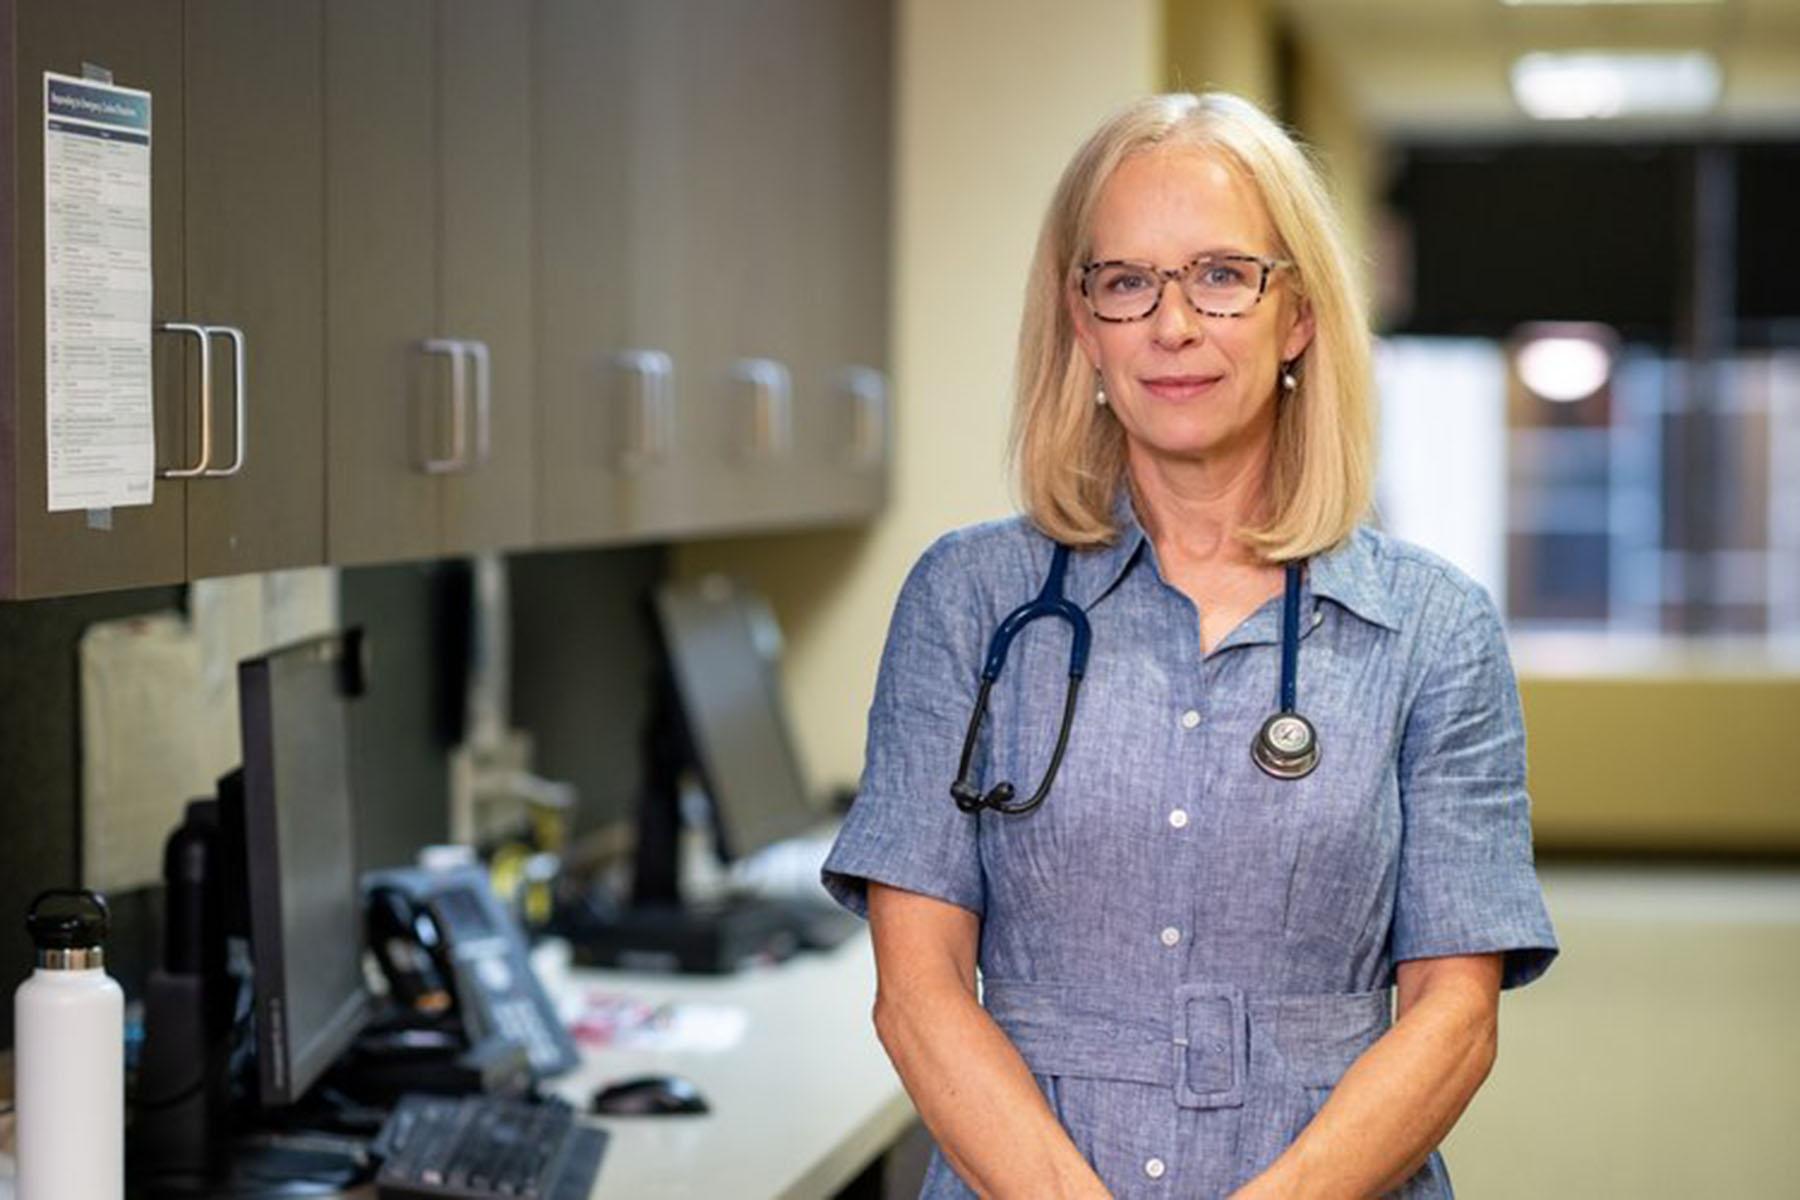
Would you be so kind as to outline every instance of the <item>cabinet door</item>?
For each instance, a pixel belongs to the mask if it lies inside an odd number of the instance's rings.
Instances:
[[[674,219],[683,327],[676,369],[683,374],[679,455],[696,528],[723,529],[765,526],[789,514],[794,487],[792,371],[802,332],[797,301],[804,288],[792,257],[803,214],[795,202],[797,182],[791,165],[811,151],[793,135],[791,95],[806,65],[795,56],[798,8],[791,0],[745,5],[725,0],[688,0],[665,8],[684,35],[670,49],[667,71],[678,80],[688,101],[678,129],[670,132],[680,150],[664,219]]]
[[[722,416],[707,389],[708,370],[697,353],[706,342],[698,331],[718,319],[708,311],[721,299],[709,294],[713,268],[706,258],[712,247],[697,243],[689,214],[697,200],[688,170],[695,114],[715,99],[699,88],[691,62],[692,40],[706,32],[690,0],[638,0],[630,5],[626,38],[631,62],[625,221],[631,232],[624,268],[631,303],[623,316],[622,342],[636,365],[614,367],[610,400],[621,435],[619,452],[627,527],[634,538],[671,538],[705,527],[731,506]],[[650,377],[645,355],[669,375],[659,381]]]
[[[529,6],[480,0],[444,0],[439,6],[439,329],[447,336],[477,340],[487,348],[491,384],[482,412],[474,413],[476,444],[470,469],[443,478],[444,549],[447,553],[528,545],[533,528],[535,411],[532,330],[532,20]]]
[[[446,464],[454,455],[448,437],[451,395],[447,358],[425,354],[425,344],[436,336],[436,248],[435,4],[430,0],[327,0],[325,14],[327,535],[330,561],[352,563],[430,556],[438,548],[439,478],[427,464]]]
[[[322,88],[323,15],[320,0],[186,0],[186,248],[188,308],[197,321],[239,328],[245,336],[245,459],[238,475],[189,484],[187,569],[191,579],[324,562],[324,225]],[[229,355],[218,354],[214,395],[218,462],[229,460],[236,431]]]
[[[535,7],[535,115],[534,260],[538,422],[538,534],[541,543],[602,542],[625,536],[621,456],[624,425],[618,355],[623,348],[635,282],[629,277],[628,189],[631,183],[630,90],[636,71],[630,57],[631,20],[644,1],[598,3],[593,0],[541,0]]]
[[[871,369],[877,393],[874,399],[839,389],[840,413],[846,398],[850,404],[849,429],[836,446],[840,481],[847,473],[848,513],[862,520],[878,515],[886,505],[892,472],[894,432],[898,422],[892,378],[890,297],[894,272],[893,165],[894,149],[894,15],[891,0],[870,0],[868,4],[848,6],[847,61],[855,65],[849,78],[838,144],[852,148],[845,165],[845,229],[839,274],[845,281],[849,322],[843,341],[849,370]],[[995,403],[1010,404],[1010,396],[996,396]]]
[[[799,166],[803,174],[802,197],[811,210],[801,252],[808,285],[803,301],[809,338],[796,385],[808,404],[808,418],[801,428],[800,457],[817,483],[819,512],[832,519],[865,519],[878,513],[886,497],[892,423],[887,351],[890,236],[890,160],[891,10],[885,0],[846,5],[827,0],[805,0],[811,11],[806,25],[821,37],[802,115],[813,150]]]
[[[82,75],[84,62],[108,68],[117,83],[152,93],[152,247],[155,320],[176,322],[186,317],[182,270],[182,53],[180,11],[174,7],[119,0],[28,0],[9,7],[14,146],[10,163],[12,315],[9,322],[14,367],[0,425],[7,495],[0,502],[0,536],[6,543],[0,562],[0,594],[12,597],[42,596],[179,581],[183,574],[187,490],[177,481],[157,480],[152,505],[112,509],[105,515],[47,511],[45,327],[43,72]],[[153,340],[157,455],[159,466],[184,464],[186,421],[194,401],[180,338],[159,335]]]

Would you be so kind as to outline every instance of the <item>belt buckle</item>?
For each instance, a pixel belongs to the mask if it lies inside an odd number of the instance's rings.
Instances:
[[[1226,985],[1188,984],[1175,988],[1173,1022],[1176,1069],[1175,1099],[1181,1107],[1206,1109],[1242,1106],[1248,1069],[1247,1001],[1241,988]],[[1214,1086],[1222,1073],[1225,1077],[1222,1086]],[[1203,1072],[1207,1079],[1197,1081],[1194,1076]]]

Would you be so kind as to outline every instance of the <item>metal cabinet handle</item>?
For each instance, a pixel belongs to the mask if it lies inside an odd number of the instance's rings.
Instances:
[[[626,426],[621,460],[626,469],[635,469],[667,458],[672,451],[674,436],[674,404],[673,363],[669,354],[659,350],[639,349],[618,352],[614,360],[616,367],[639,380],[630,407],[625,410]]]
[[[449,357],[451,372],[451,455],[442,459],[425,456],[419,465],[426,474],[444,474],[466,469],[468,465],[467,442],[467,381],[465,343],[456,339],[434,338],[421,343],[421,351],[429,355],[443,355]]]
[[[208,478],[226,478],[238,475],[244,466],[246,455],[247,381],[246,358],[246,337],[240,328],[212,324],[204,327],[207,337],[223,336],[231,342],[233,347],[234,413],[234,458],[228,466],[221,468],[212,467],[209,460],[202,474]]]
[[[885,459],[888,431],[887,408],[888,397],[887,378],[881,371],[866,366],[849,366],[842,373],[843,388],[852,402],[850,439],[847,448],[848,463],[852,468],[867,469],[876,467]]]
[[[465,351],[474,364],[474,460],[472,466],[484,463],[489,459],[491,448],[491,415],[492,397],[491,358],[489,348],[484,341],[469,340],[464,343]]]
[[[183,322],[162,322],[155,327],[160,330],[194,337],[198,343],[200,368],[200,413],[201,417],[199,458],[191,467],[167,468],[158,471],[159,477],[174,479],[197,478],[205,475],[210,460],[212,441],[211,405],[212,397],[212,372],[211,347],[207,327],[198,324]]]
[[[770,459],[786,457],[791,452],[793,435],[792,424],[793,392],[790,372],[784,364],[774,359],[749,358],[738,361],[733,370],[734,378],[749,385],[752,391],[752,407],[750,421],[749,452],[756,457]]]

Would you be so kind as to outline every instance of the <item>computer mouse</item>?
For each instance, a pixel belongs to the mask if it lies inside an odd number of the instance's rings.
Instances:
[[[710,1106],[692,1083],[682,1077],[670,1075],[647,1075],[615,1081],[596,1090],[591,1101],[590,1109],[593,1114],[619,1116],[646,1116],[702,1114],[710,1111]]]

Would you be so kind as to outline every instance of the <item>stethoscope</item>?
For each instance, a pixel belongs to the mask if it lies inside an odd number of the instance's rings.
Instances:
[[[1062,594],[1070,548],[1058,542],[1055,547],[1048,576],[1037,597],[1009,613],[992,634],[980,680],[980,688],[964,739],[956,780],[949,790],[959,809],[969,814],[987,807],[1009,815],[1024,815],[1040,806],[1049,793],[1067,746],[1080,685],[1085,673],[1092,635],[1086,613]],[[1011,782],[999,782],[984,795],[971,776],[971,764],[992,688],[999,676],[1014,638],[1032,621],[1053,615],[1069,623],[1072,633],[1067,690],[1056,744],[1043,781],[1025,801],[1014,803],[1015,787]],[[1251,745],[1251,757],[1263,771],[1275,779],[1296,780],[1311,774],[1319,760],[1319,741],[1313,725],[1296,710],[1302,564],[1290,561],[1285,568],[1282,626],[1279,709],[1264,721]]]

